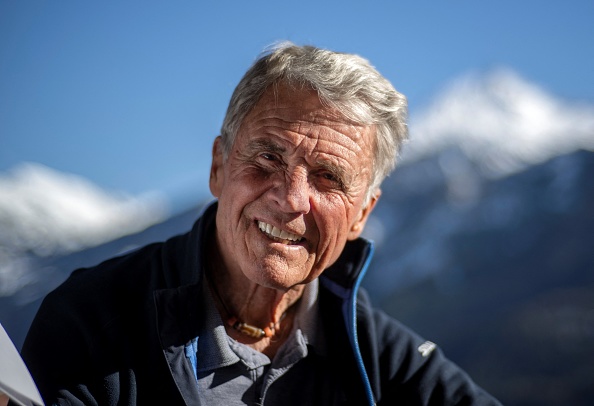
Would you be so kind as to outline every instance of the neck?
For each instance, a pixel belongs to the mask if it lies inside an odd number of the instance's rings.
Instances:
[[[295,305],[303,293],[304,285],[285,291],[261,286],[247,279],[242,272],[231,272],[226,268],[214,241],[208,251],[214,254],[210,258],[210,263],[206,264],[208,282],[219,312],[226,325],[227,333],[236,340],[249,345],[260,343],[265,349],[269,347],[271,341],[278,342],[291,330]],[[257,345],[253,345],[256,349],[261,350]]]

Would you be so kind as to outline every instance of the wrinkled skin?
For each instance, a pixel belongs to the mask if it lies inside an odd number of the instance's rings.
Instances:
[[[363,206],[372,171],[373,128],[350,124],[334,110],[323,107],[315,93],[305,90],[295,90],[281,83],[275,92],[270,88],[243,121],[229,156],[224,160],[220,138],[215,141],[210,184],[213,195],[219,199],[217,218],[217,243],[226,268],[233,274],[241,273],[251,282],[262,286],[286,291],[297,285],[310,282],[319,275],[338,258],[346,242],[359,236],[377,198]],[[297,242],[274,238],[259,229],[259,222],[263,222],[300,238]]]

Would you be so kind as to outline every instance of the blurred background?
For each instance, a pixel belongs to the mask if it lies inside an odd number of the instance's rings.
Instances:
[[[384,184],[383,194],[365,233],[376,242],[378,252],[364,284],[378,305],[442,347],[448,356],[467,370],[476,381],[508,405],[590,405],[594,400],[594,127],[594,3],[590,1],[454,2],[291,2],[170,2],[144,1],[108,2],[1,0],[0,5],[0,322],[19,348],[43,296],[63,281],[74,268],[93,264],[131,248],[188,230],[209,197],[207,184],[211,144],[219,130],[231,92],[245,71],[264,48],[280,39],[363,55],[409,99],[411,141],[406,145],[397,170]]]

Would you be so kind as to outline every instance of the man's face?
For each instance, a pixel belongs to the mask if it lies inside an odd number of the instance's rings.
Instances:
[[[217,243],[226,269],[233,274],[241,273],[251,281],[266,287],[287,290],[299,284],[310,282],[317,277],[338,258],[347,241],[358,237],[375,202],[376,197],[363,207],[372,172],[373,128],[350,124],[333,109],[322,107],[316,93],[305,90],[295,90],[281,84],[274,89],[269,88],[243,121],[228,157],[224,160],[220,137],[215,141],[210,181],[211,191],[219,200],[216,222]]]

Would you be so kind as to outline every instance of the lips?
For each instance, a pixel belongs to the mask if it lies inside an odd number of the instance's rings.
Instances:
[[[280,229],[270,224],[258,220],[258,226],[261,231],[268,236],[279,242],[289,243],[298,243],[304,239],[300,236]]]

